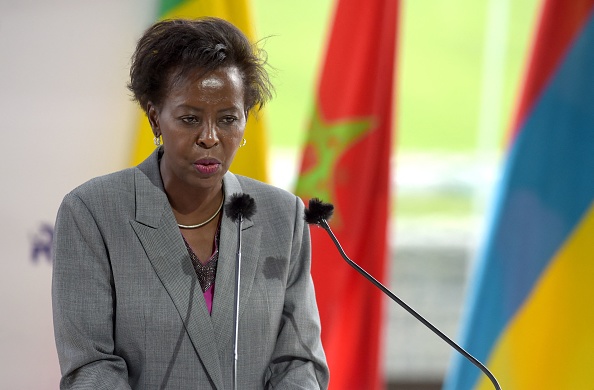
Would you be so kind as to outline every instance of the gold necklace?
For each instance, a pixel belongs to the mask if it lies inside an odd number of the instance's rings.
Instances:
[[[222,208],[224,203],[224,196],[223,194],[222,200],[218,208],[214,214],[208,219],[204,222],[193,225],[189,225],[177,224],[179,228],[186,229],[193,229],[198,228],[207,224],[210,222],[218,215]]]

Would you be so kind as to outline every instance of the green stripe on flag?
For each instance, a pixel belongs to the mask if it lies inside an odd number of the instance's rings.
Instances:
[[[158,14],[160,18],[167,14],[168,13],[173,9],[179,6],[183,3],[187,1],[188,0],[161,0],[159,10],[159,14]]]

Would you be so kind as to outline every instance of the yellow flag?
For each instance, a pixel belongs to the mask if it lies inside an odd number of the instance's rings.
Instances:
[[[182,18],[194,18],[204,16],[218,17],[227,20],[243,31],[251,42],[254,42],[255,34],[248,0],[161,0],[159,19]],[[239,149],[232,164],[230,169],[233,173],[248,176],[261,181],[267,181],[267,155],[268,151],[264,116],[262,111],[255,118],[252,114],[248,119],[244,136],[247,141],[246,145]],[[132,164],[136,165],[142,161],[154,150],[153,135],[147,119],[143,111],[139,109],[139,123],[136,138],[136,142],[132,156]]]

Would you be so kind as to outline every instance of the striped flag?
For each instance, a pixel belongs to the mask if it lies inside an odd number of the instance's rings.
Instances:
[[[393,80],[396,44],[396,29],[399,5],[398,0],[368,0],[364,4],[357,0],[338,0],[311,117],[296,193],[305,200],[315,197],[334,204],[336,212],[330,223],[334,232],[351,258],[383,283],[386,275],[387,243],[387,224],[389,216],[389,166],[392,143]],[[312,227],[312,272],[322,324],[322,339],[331,374],[330,389],[359,389],[374,390],[383,388],[381,336],[383,294],[345,263],[323,229]]]
[[[244,32],[253,43],[255,35],[253,25],[249,0],[161,0],[159,14],[159,19],[180,18],[194,18],[204,16],[210,16],[222,18],[232,23]],[[268,159],[268,150],[264,112],[259,112],[255,118],[253,114],[249,116],[244,135],[247,141],[246,145],[239,150],[230,168],[233,173],[248,176],[261,181],[268,181],[267,165]],[[136,138],[136,144],[132,156],[132,164],[136,165],[142,161],[154,150],[153,137],[150,126],[143,111],[139,112],[139,123]]]
[[[463,327],[463,346],[488,366],[499,380],[503,389],[594,389],[594,378],[591,373],[594,342],[594,163],[594,0],[545,0],[516,120],[508,157],[483,253],[479,258],[471,286],[467,312]],[[444,389],[492,389],[492,385],[475,367],[455,356]]]

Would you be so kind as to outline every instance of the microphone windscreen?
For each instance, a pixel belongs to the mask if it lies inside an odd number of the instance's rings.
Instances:
[[[255,214],[256,210],[255,200],[249,195],[244,193],[241,194],[237,193],[231,196],[230,200],[225,207],[225,211],[228,217],[232,219],[235,222],[241,215],[244,218],[251,218]]]
[[[334,207],[331,203],[323,203],[320,199],[316,198],[309,199],[309,208],[305,208],[305,213],[304,220],[309,224],[320,224],[322,220],[329,220],[333,213]]]

